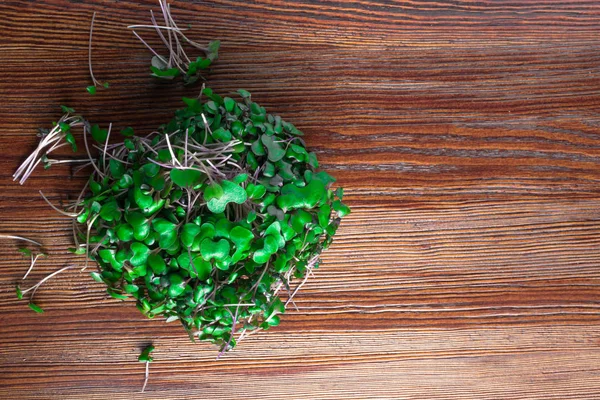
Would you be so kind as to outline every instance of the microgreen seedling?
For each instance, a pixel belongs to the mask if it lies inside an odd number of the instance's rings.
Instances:
[[[36,148],[21,165],[13,175],[13,180],[18,180],[22,186],[36,167],[43,162],[45,167],[48,168],[53,164],[66,163],[80,163],[82,160],[52,160],[48,158],[49,154],[53,151],[69,144],[74,151],[78,151],[72,130],[72,128],[84,127],[85,122],[82,117],[72,114],[76,111],[69,107],[61,106],[64,114],[52,128],[41,133],[41,139]]]
[[[155,349],[153,345],[150,345],[144,349],[138,358],[138,361],[146,363],[145,364],[145,378],[141,392],[143,393],[144,392],[148,382],[149,376],[149,364],[153,361],[153,357],[149,354]]]
[[[30,266],[24,275],[22,279],[23,280],[25,280],[31,271],[32,271],[35,264],[39,257],[46,257],[46,254],[42,253],[39,253],[34,256],[30,249],[24,248],[19,249],[19,250],[25,257],[30,258]]]
[[[42,248],[42,244],[38,242],[28,238],[16,235],[4,234],[0,234],[0,239],[11,239],[24,241],[38,246]]]
[[[90,25],[89,37],[88,50],[88,62],[90,77],[92,81],[93,85],[87,86],[86,89],[90,95],[94,95],[96,94],[98,86],[103,87],[108,90],[109,86],[109,82],[100,83],[95,77],[93,72],[92,63],[92,45],[93,31],[96,12],[93,12],[92,19]]]
[[[151,12],[151,24],[146,25],[140,24],[128,26],[136,37],[151,51],[154,56],[152,59],[151,68],[152,76],[163,79],[171,80],[181,75],[186,85],[194,83],[201,77],[200,72],[207,69],[217,58],[220,41],[212,41],[207,46],[203,46],[188,38],[184,33],[187,29],[178,27],[171,15],[170,6],[166,0],[159,0],[163,21],[162,25],[158,23],[152,11]],[[136,29],[154,29],[168,51],[168,56],[161,55],[142,38],[136,31]],[[203,53],[204,57],[199,56],[194,60],[189,58],[182,44],[187,44],[191,47]]]

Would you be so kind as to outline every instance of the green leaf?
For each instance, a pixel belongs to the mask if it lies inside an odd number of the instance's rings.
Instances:
[[[126,293],[132,294],[138,292],[139,290],[139,286],[134,284],[125,284],[123,287]]]
[[[275,168],[274,164],[270,162],[266,162],[264,165],[263,175],[266,177],[274,177],[275,173]]]
[[[206,187],[203,194],[204,200],[207,202],[213,199],[218,199],[222,197],[224,192],[222,186],[217,183],[216,182]]]
[[[232,135],[230,131],[225,129],[221,127],[218,128],[212,132],[212,137],[216,140],[222,142],[228,142],[232,139]]]
[[[202,106],[199,101],[199,100],[195,98],[191,98],[183,97],[182,100],[187,106],[189,110],[196,114],[198,114],[202,112]]]
[[[118,227],[116,232],[117,236],[120,240],[124,242],[128,242],[132,240],[134,235],[134,230],[132,226],[128,224],[123,224]]]
[[[107,293],[112,297],[119,300],[127,300],[128,298],[128,296],[121,293],[116,292],[116,291],[109,288],[108,290],[107,288]]]
[[[125,167],[123,163],[117,160],[111,158],[109,161],[109,170],[112,176],[116,179],[120,179],[124,175],[125,171]]]
[[[106,263],[110,263],[111,266],[116,270],[120,271],[122,268],[122,262],[120,262],[115,258],[116,252],[114,249],[102,249],[98,251],[98,254],[102,260]]]
[[[236,103],[232,98],[226,97],[224,99],[224,105],[227,112],[232,113],[235,107]]]
[[[31,302],[28,305],[30,309],[31,309],[37,313],[42,313],[45,311],[42,308],[35,304]]]
[[[136,227],[148,224],[148,220],[142,213],[138,212],[131,212],[125,215],[125,217],[126,221],[134,227]]]
[[[337,213],[340,218],[344,217],[350,213],[350,208],[344,204],[339,200],[335,200],[332,204],[332,207]]]
[[[146,264],[148,258],[150,253],[150,249],[142,243],[138,242],[131,243],[131,249],[133,253],[130,259],[130,263],[134,266],[140,266]]]
[[[102,283],[104,282],[104,280],[101,275],[100,273],[94,271],[90,273],[91,277],[97,282]]]
[[[123,129],[119,132],[124,136],[129,137],[134,136],[134,131],[132,127],[127,127]]]
[[[323,228],[327,227],[329,223],[331,214],[331,208],[329,204],[323,204],[319,209],[317,216],[318,216],[319,225]]]
[[[106,129],[101,129],[98,124],[91,126],[91,132],[90,132],[93,139],[100,143],[105,143],[108,135],[108,130]]]
[[[176,273],[171,273],[168,277],[169,282],[168,293],[171,298],[179,297],[185,290],[185,284],[184,280],[182,276]]]
[[[152,196],[148,194],[146,194],[139,188],[141,187],[134,187],[133,194],[135,203],[143,210],[145,210],[151,206],[154,202],[154,200]]]
[[[75,113],[75,109],[63,105],[59,106],[61,107],[62,112],[66,114],[67,113],[71,113],[69,114]]]
[[[89,85],[91,86],[87,86],[86,89],[87,90],[89,94],[94,95],[96,94],[96,87],[93,85]]]
[[[248,174],[246,173],[241,173],[237,175],[231,180],[236,184],[240,184],[244,182],[248,179]]]
[[[30,257],[32,254],[31,250],[30,250],[26,248],[19,248],[18,251],[24,255],[26,257]]]
[[[152,76],[163,79],[167,79],[169,80],[179,76],[180,72],[178,68],[174,67],[169,69],[162,70],[153,66],[150,67],[150,68],[152,72]]]
[[[284,148],[278,143],[274,140],[273,136],[269,136],[265,134],[261,136],[261,141],[266,148],[267,148],[268,156],[269,161],[276,162],[280,160],[284,157],[286,152]]]
[[[197,185],[202,182],[205,175],[200,170],[194,169],[171,169],[170,176],[173,183],[181,187],[192,187]]]
[[[212,61],[216,60],[218,56],[218,52],[220,45],[220,41],[217,40],[209,42],[207,58],[211,61]]]
[[[246,188],[246,192],[248,197],[253,200],[257,200],[261,198],[265,195],[266,191],[266,190],[265,186],[258,184],[256,185],[250,182]]]
[[[229,242],[225,239],[221,239],[217,242],[207,238],[202,241],[201,246],[201,254],[203,258],[207,261],[214,259],[218,261],[224,261],[229,256],[230,246]]]
[[[166,265],[164,259],[158,254],[150,254],[147,261],[149,266],[155,274],[160,275],[166,270]]]
[[[312,221],[312,215],[304,210],[298,210],[292,214],[292,216],[290,220],[292,228],[298,233],[302,233],[305,229],[306,224]]]
[[[315,169],[318,168],[319,165],[316,154],[313,152],[312,152],[308,154],[308,159],[307,161],[309,165]]]
[[[100,217],[104,220],[109,222],[113,221],[117,221],[121,219],[121,212],[117,203],[115,199],[111,200],[103,205],[100,211]]]
[[[250,92],[247,92],[249,91],[243,89],[239,89],[237,92],[241,97],[245,99],[248,98],[248,100],[251,96]]]
[[[232,202],[238,204],[244,203],[247,199],[247,195],[245,190],[240,186],[230,181],[224,180],[221,183],[221,187],[223,191],[223,195],[218,198],[212,198],[207,202],[207,206],[210,211],[216,214],[224,212],[227,205]]]
[[[86,251],[85,247],[79,247],[77,248],[68,248],[67,250],[73,254],[77,255],[81,255],[86,254]]]
[[[158,165],[153,163],[149,163],[141,166],[140,169],[148,178],[154,178],[160,171],[160,165]]]
[[[149,354],[155,350],[155,348],[152,344],[143,350],[138,358],[138,361],[143,362],[153,362],[153,357]]]
[[[183,225],[180,236],[181,243],[186,247],[192,247],[195,237],[199,234],[201,230],[200,226],[193,223],[188,223]]]
[[[190,273],[190,276],[198,278],[200,280],[204,280],[208,278],[212,270],[212,266],[210,262],[203,259],[200,255],[192,256],[192,262],[190,265],[190,255],[184,251],[177,259],[178,263],[180,267],[186,270]]]
[[[15,289],[16,291],[16,295],[19,300],[21,300],[23,297],[22,291],[21,290],[19,286],[20,285],[16,285]]]
[[[78,151],[77,150],[77,146],[73,134],[69,132],[65,136],[65,141],[70,144],[73,151],[74,152]]]
[[[241,121],[237,120],[231,124],[231,128],[230,129],[233,135],[239,138],[240,137],[244,135],[244,126]]]
[[[167,234],[172,231],[176,229],[176,224],[173,223],[165,219],[161,218],[157,218],[152,221],[152,223],[153,229],[160,234]]]
[[[241,260],[243,252],[249,250],[251,243],[254,238],[254,234],[249,230],[245,228],[240,226],[235,226],[230,232],[230,240],[235,244],[236,250],[232,258],[232,262],[236,262]]]
[[[290,209],[307,208],[314,208],[321,202],[325,200],[327,193],[325,186],[320,180],[312,180],[309,184],[302,188],[298,187],[293,184],[287,184],[282,187],[281,194],[277,199],[277,205],[285,212]]]
[[[262,156],[266,155],[266,152],[260,140],[257,139],[257,140],[252,143],[251,145],[251,149],[254,154],[258,156]]]
[[[271,235],[267,235],[264,240],[264,245],[262,249],[256,250],[253,256],[253,260],[259,264],[263,264],[267,262],[272,255],[276,253],[279,247],[278,245],[279,239]]]
[[[231,229],[234,227],[233,223],[227,218],[221,218],[216,222],[215,227],[215,237],[220,238],[220,237],[225,238],[229,238]]]
[[[161,218],[157,218],[152,221],[153,229],[160,235],[159,242],[160,248],[164,249],[168,249],[176,242],[177,238],[177,228],[176,224]]]

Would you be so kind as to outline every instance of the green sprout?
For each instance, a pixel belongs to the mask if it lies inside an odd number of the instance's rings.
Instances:
[[[92,46],[93,30],[96,13],[95,11],[92,16],[90,27],[89,35],[88,52],[88,62],[90,77],[92,81],[93,85],[87,86],[86,89],[89,94],[94,95],[96,94],[98,86],[103,87],[108,90],[109,86],[109,82],[100,83],[95,77],[93,72],[92,63]]]
[[[139,363],[140,362],[144,362],[145,364],[145,378],[141,392],[142,393],[144,392],[148,382],[149,378],[149,364],[153,361],[153,357],[149,354],[156,349],[153,345],[149,345],[144,349],[143,350],[138,358]]]
[[[166,0],[159,0],[163,22],[159,25],[151,9],[151,24],[138,24],[128,26],[136,37],[153,53],[151,68],[152,76],[162,79],[171,80],[181,75],[186,86],[197,82],[201,77],[201,72],[207,69],[217,59],[220,41],[211,41],[207,46],[203,46],[188,38],[183,32],[190,28],[179,28],[171,15],[170,6]],[[138,34],[135,29],[154,29],[168,51],[168,56],[161,55]],[[183,47],[184,43],[198,51],[202,52],[203,56],[197,56],[195,60],[187,55]]]

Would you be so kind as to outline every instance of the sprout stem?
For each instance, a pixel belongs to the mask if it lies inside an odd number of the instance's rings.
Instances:
[[[149,379],[149,364],[151,364],[147,361],[144,363],[146,364],[145,369],[145,378],[144,383],[142,388],[141,393],[144,393],[146,387]]]
[[[24,275],[22,279],[24,281],[32,270],[38,258],[44,254],[41,253],[39,254],[37,254],[34,258],[32,254],[31,258],[32,258],[30,267]]]
[[[33,240],[23,237],[15,235],[4,234],[0,234],[0,239],[12,239],[25,241],[36,245],[40,247],[42,247],[42,244]]]
[[[88,53],[88,61],[90,76],[94,85],[94,86],[98,86],[99,82],[95,79],[93,72],[92,65],[92,42],[93,32],[94,22],[96,14],[96,12],[94,12],[92,18],[92,20],[90,26],[89,38]]]
[[[39,192],[42,197],[47,203],[49,206],[59,213],[68,217],[73,218],[77,217],[80,214],[76,213],[69,213],[59,209],[51,203],[43,193],[41,190]]]
[[[30,291],[30,290],[35,289],[42,285],[45,282],[54,276],[64,271],[73,267],[72,265],[61,268],[60,270],[56,271],[42,279],[42,280],[35,285],[21,292],[24,294]]]

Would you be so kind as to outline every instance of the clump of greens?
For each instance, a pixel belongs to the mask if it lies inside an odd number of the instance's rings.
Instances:
[[[112,124],[105,129],[75,114],[75,110],[62,106],[64,114],[51,130],[43,131],[38,147],[16,172],[13,178],[23,184],[40,162],[47,167],[57,163],[82,162],[93,170],[78,199],[63,211],[55,206],[40,192],[43,198],[57,211],[73,220],[74,254],[86,254],[85,271],[89,260],[95,261],[97,268],[90,276],[107,286],[108,295],[120,300],[134,299],[140,312],[150,318],[165,317],[167,322],[179,320],[192,340],[208,341],[219,346],[222,354],[250,333],[276,326],[293,297],[319,264],[321,252],[330,245],[342,218],[351,211],[342,201],[343,189],[331,189],[335,179],[324,171],[319,171],[316,154],[307,150],[300,130],[277,115],[268,114],[245,90],[238,90],[238,99],[219,96],[206,87],[201,94],[205,98],[183,98],[186,107],[176,111],[173,119],[150,134],[137,135],[131,127],[122,128],[120,141],[110,143]],[[169,57],[162,57],[134,32],[155,55],[151,69],[155,77],[169,79],[182,75],[185,84],[194,83],[217,56],[219,41],[214,41],[206,49],[188,39],[173,21],[167,1],[159,0],[165,25],[158,25],[152,13],[152,25],[133,25],[131,29],[151,28],[155,30],[169,50]],[[87,157],[83,160],[55,160],[48,157],[53,150],[68,144],[77,151],[72,128],[82,128]],[[72,266],[68,266],[46,277],[36,285],[23,291],[17,286],[18,298],[31,291],[30,308],[42,312],[31,300],[38,287],[53,276]],[[184,52],[181,41],[203,51],[206,55],[192,62]],[[95,88],[98,84],[91,69],[91,34],[90,28],[90,72]],[[143,361],[150,363],[149,349]],[[30,254],[32,268],[37,259]]]
[[[315,154],[307,151],[301,133],[294,125],[266,112],[264,108],[252,101],[249,92],[240,90],[241,101],[215,94],[209,89],[203,89],[206,101],[184,98],[187,107],[176,111],[175,118],[148,136],[136,136],[130,127],[121,132],[125,137],[122,143],[108,144],[109,130],[94,125],[89,128],[101,154],[93,163],[95,169],[88,182],[89,192],[72,206],[68,215],[76,215],[75,253],[85,254],[97,262],[98,270],[91,273],[94,279],[107,285],[109,294],[116,299],[136,299],[138,309],[150,318],[163,315],[169,321],[179,320],[192,338],[215,343],[224,351],[234,347],[239,338],[253,331],[278,325],[286,305],[293,296],[291,285],[293,279],[304,279],[318,266],[320,252],[329,246],[341,219],[350,211],[342,202],[342,189],[332,190],[333,177],[323,171],[317,172],[318,162]],[[284,304],[279,295],[287,292],[288,300]]]

